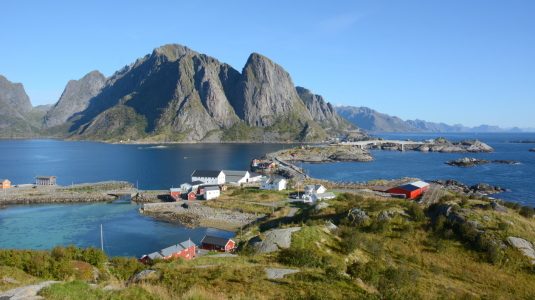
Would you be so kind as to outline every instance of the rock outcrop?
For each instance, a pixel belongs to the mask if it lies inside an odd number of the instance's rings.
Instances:
[[[451,179],[449,180],[440,180],[432,181],[431,183],[440,185],[449,190],[462,193],[469,194],[491,194],[506,191],[506,189],[497,186],[493,186],[485,183],[481,183],[471,186],[467,186],[460,182]]]
[[[73,118],[79,113],[85,110],[88,106],[91,99],[100,93],[106,81],[105,76],[98,71],[92,71],[79,80],[73,80],[69,81],[62,94],[58,102],[50,108],[45,116],[44,125],[46,127],[51,127],[65,123],[69,118]]]
[[[446,162],[444,163],[446,164],[454,166],[465,167],[472,167],[479,164],[497,163],[508,164],[520,164],[519,162],[504,160],[496,160],[492,161],[481,159],[479,159],[467,157],[463,158]]]
[[[301,227],[290,227],[292,228],[279,229],[271,231],[265,234],[263,239],[258,238],[253,238],[249,243],[256,249],[256,253],[267,253],[271,252],[278,251],[282,248],[289,248],[291,245],[291,234],[296,231],[300,231]]]
[[[508,237],[507,239],[510,244],[521,251],[527,256],[532,259],[532,264],[535,264],[535,250],[532,243],[524,239],[515,237]]]

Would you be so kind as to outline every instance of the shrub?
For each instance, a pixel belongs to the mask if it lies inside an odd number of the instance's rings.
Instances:
[[[278,259],[279,262],[286,265],[290,265],[300,267],[313,267],[311,268],[320,267],[323,265],[322,261],[322,257],[315,252],[309,249],[297,248],[287,248],[283,249],[279,252]]]
[[[510,201],[506,201],[505,203],[504,201],[504,206],[508,208],[510,208],[517,211],[521,208],[521,205],[518,203]]]
[[[498,224],[498,228],[503,231],[505,231],[509,229],[510,228],[510,224],[506,222],[501,221],[503,222],[499,222]]]
[[[114,265],[111,269],[112,273],[120,279],[125,280],[129,279],[133,275],[142,270],[145,269],[145,266],[135,258],[118,257],[114,257],[110,262]]]
[[[533,207],[529,206],[522,206],[519,211],[519,214],[524,217],[527,218],[532,218],[535,214],[535,210]]]
[[[425,214],[422,208],[416,203],[413,203],[409,206],[408,211],[409,215],[412,217],[415,222],[421,222],[425,220]]]
[[[469,206],[469,201],[467,196],[463,196],[461,200],[460,206],[463,208],[468,208]]]
[[[384,219],[382,220],[374,220],[371,225],[370,229],[372,232],[384,235],[388,235],[392,233],[392,227],[389,220]]]

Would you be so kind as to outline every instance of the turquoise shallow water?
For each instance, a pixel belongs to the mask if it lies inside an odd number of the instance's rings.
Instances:
[[[138,257],[162,249],[171,245],[191,238],[192,242],[199,243],[205,234],[228,238],[234,236],[234,233],[216,229],[202,227],[194,229],[188,229],[176,223],[156,220],[138,213],[139,206],[134,203],[97,203],[85,204],[78,203],[74,204],[42,204],[16,205],[0,211],[0,248],[36,249],[50,249],[57,245],[68,245],[72,244],[79,247],[100,247],[100,227],[102,223],[105,249],[110,256],[134,256]]]

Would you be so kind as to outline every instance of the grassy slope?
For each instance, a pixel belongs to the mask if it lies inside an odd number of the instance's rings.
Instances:
[[[426,211],[427,218],[423,221],[416,222],[410,208],[411,204],[403,200],[389,201],[344,194],[329,201],[331,205],[321,210],[305,209],[292,222],[304,227],[293,235],[292,249],[286,252],[283,260],[276,254],[255,255],[245,250],[239,257],[222,258],[206,256],[190,261],[166,261],[155,264],[152,268],[160,273],[161,277],[130,285],[124,289],[116,291],[103,291],[78,282],[68,283],[50,288],[42,293],[51,299],[83,298],[108,299],[118,298],[127,299],[150,298],[155,299],[339,299],[363,298],[376,299],[528,299],[534,295],[531,288],[534,279],[533,268],[528,259],[510,246],[499,251],[499,259],[491,260],[488,251],[482,250],[456,231],[455,226],[446,224],[444,228],[437,228],[432,221],[433,210]],[[532,240],[535,224],[533,220],[522,217],[512,209],[508,215],[490,210],[475,209],[475,213],[465,214],[482,224],[487,235],[503,241],[508,235]],[[118,264],[107,265],[111,275],[100,283],[101,287],[111,283],[118,285],[141,267],[133,262]],[[276,198],[284,196],[277,193],[245,190],[237,193],[229,192],[226,199],[218,200],[220,206],[233,207],[247,198]],[[46,279],[28,275],[14,267],[0,267],[0,274],[13,278],[21,282],[18,286]],[[352,223],[346,218],[348,209],[359,206],[373,218],[369,222],[358,224]],[[267,279],[265,268],[294,268],[302,271],[281,279]],[[305,260],[316,264],[304,264],[287,258],[297,249],[307,249],[303,253]],[[377,215],[384,210],[400,212],[388,222],[376,222]],[[333,234],[322,225],[326,219],[340,225],[340,230]],[[264,222],[282,219],[290,208],[285,207]],[[453,196],[443,200],[451,203],[462,203],[460,197]],[[15,288],[17,284],[0,284],[0,290]],[[506,228],[498,224],[511,220],[514,224]],[[262,224],[248,228],[253,232],[258,232]],[[357,280],[339,272],[347,272],[363,280]],[[480,200],[471,200],[468,204],[487,203]],[[206,268],[194,268],[201,265],[213,265]],[[255,207],[250,204],[244,205],[253,211]],[[349,266],[354,266],[354,272],[345,269]],[[482,216],[488,216],[492,221],[485,221]],[[286,227],[296,225],[287,224],[281,226]]]

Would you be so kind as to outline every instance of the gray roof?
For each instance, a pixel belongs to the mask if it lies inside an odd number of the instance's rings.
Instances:
[[[178,188],[172,188],[171,187],[170,192],[179,192],[183,190],[179,188]]]
[[[214,245],[218,245],[223,247],[226,246],[231,239],[227,239],[210,236],[205,236],[201,242],[201,243],[205,243]]]
[[[221,171],[228,177],[229,176],[241,176],[242,178],[246,176],[248,172],[249,171],[243,171],[237,170],[239,171],[231,170],[225,170]]]
[[[57,176],[49,176],[43,175],[39,175],[34,178],[39,179],[48,179],[57,178]]]
[[[225,180],[227,182],[237,182],[242,179],[244,178],[244,176],[236,175],[226,175]]]
[[[257,173],[253,172],[249,172],[250,178],[256,177],[260,177],[264,175]]]
[[[148,255],[147,256],[151,259],[164,258],[164,257],[172,255],[172,254],[186,249],[196,245],[190,240],[188,240],[175,245],[166,248],[152,253]]]
[[[183,183],[182,185],[186,185],[193,186],[204,184],[204,182],[202,181],[197,180],[197,181]]]
[[[204,191],[218,191],[221,189],[217,186],[205,186],[204,189]]]
[[[194,177],[218,177],[222,171],[218,170],[195,170],[192,174],[191,176]]]

